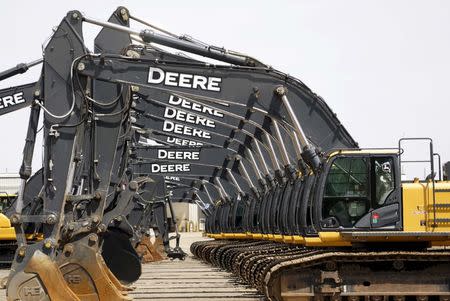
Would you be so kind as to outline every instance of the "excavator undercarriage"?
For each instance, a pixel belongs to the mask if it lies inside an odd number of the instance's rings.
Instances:
[[[371,300],[385,300],[390,297],[396,300],[403,300],[415,297],[420,300],[431,299],[447,300],[450,296],[448,284],[449,251],[444,249],[435,249],[428,252],[396,249],[390,250],[318,248],[311,248],[300,246],[292,246],[282,243],[260,241],[256,242],[231,241],[223,241],[215,245],[209,242],[199,242],[191,245],[191,251],[200,258],[217,266],[232,272],[243,282],[253,286],[266,295],[269,300],[301,300],[320,299],[339,300],[343,298],[350,300],[360,300],[365,297]]]

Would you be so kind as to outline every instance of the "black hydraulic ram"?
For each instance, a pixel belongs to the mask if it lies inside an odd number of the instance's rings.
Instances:
[[[28,63],[21,63],[13,67],[2,72],[0,72],[0,81],[14,76],[18,74],[22,74],[26,72],[29,68],[39,64],[42,63],[43,59],[39,59]]]
[[[122,26],[107,22],[100,21],[83,16],[83,20],[86,22],[98,25],[107,28],[129,33],[129,34],[138,36],[146,43],[154,43],[169,47],[175,48],[180,50],[225,62],[236,65],[247,66],[254,66],[255,62],[251,60],[247,57],[234,55],[219,47],[208,46],[204,46],[181,40],[171,37],[159,34],[151,30],[146,30],[138,31]]]

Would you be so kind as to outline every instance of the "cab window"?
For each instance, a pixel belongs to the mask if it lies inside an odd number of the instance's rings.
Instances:
[[[395,188],[394,175],[393,166],[393,162],[392,158],[387,157],[381,157],[377,158],[373,158],[374,174],[375,190],[374,207],[384,205],[388,197]]]
[[[352,227],[364,216],[373,210],[383,206],[391,193],[395,190],[394,169],[393,157],[358,157],[339,157],[335,159],[330,167],[325,183],[322,208],[322,218],[332,219],[330,224],[334,227],[340,226],[345,227]]]
[[[370,189],[369,191],[369,166],[367,158],[359,158],[343,157],[335,159],[331,166],[326,180],[323,204],[323,217],[335,217],[340,226],[349,227],[353,226],[359,219],[363,215],[368,211]]]
[[[325,188],[325,197],[367,197],[369,193],[368,186],[368,180],[367,176],[368,169],[368,165],[365,158],[338,158],[333,163],[329,172]]]

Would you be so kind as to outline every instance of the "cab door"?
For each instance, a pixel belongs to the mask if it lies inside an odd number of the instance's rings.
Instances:
[[[320,221],[319,226],[320,230],[346,229],[401,230],[402,224],[401,215],[401,193],[400,176],[398,168],[398,156],[393,154],[379,155],[339,155],[333,158],[325,167],[319,183],[320,187],[316,195],[317,207],[315,211],[316,219]]]

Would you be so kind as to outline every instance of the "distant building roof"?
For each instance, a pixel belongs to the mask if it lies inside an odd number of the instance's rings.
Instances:
[[[0,173],[0,196],[2,196],[6,194],[11,195],[12,195],[16,194],[19,188],[20,184],[20,178],[19,174],[15,173]]]

